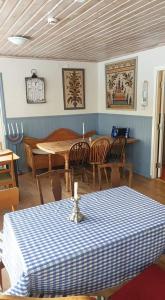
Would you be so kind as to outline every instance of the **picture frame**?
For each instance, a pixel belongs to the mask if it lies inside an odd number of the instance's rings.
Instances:
[[[84,69],[70,68],[62,68],[63,89],[64,107],[65,110],[67,110],[85,109],[85,71]]]
[[[26,99],[28,104],[37,104],[46,103],[45,94],[45,83],[44,78],[39,77],[35,76],[37,77],[27,77],[25,78],[26,92]]]
[[[137,71],[137,57],[129,59],[108,64],[105,65],[105,69],[106,91],[106,108],[109,109],[127,109],[134,110],[136,107],[136,91]]]

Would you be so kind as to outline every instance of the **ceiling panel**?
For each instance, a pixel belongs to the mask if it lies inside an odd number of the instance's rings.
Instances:
[[[165,44],[165,0],[87,0],[82,3],[72,0],[0,0],[0,56],[24,57],[43,58],[63,60],[96,61],[100,61],[151,48]],[[15,45],[8,41],[8,36],[20,35],[29,37],[29,41],[20,46]],[[58,22],[53,25],[48,24],[47,20],[49,16],[57,18]]]

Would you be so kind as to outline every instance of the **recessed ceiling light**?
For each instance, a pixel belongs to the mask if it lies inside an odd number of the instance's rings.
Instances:
[[[59,22],[59,19],[54,17],[48,17],[47,21],[49,22],[47,23],[53,25]]]
[[[8,40],[14,44],[18,45],[22,45],[23,44],[27,41],[29,41],[29,38],[28,37],[20,36],[12,36],[8,37]]]
[[[74,0],[74,2],[83,3],[86,1],[84,0]]]

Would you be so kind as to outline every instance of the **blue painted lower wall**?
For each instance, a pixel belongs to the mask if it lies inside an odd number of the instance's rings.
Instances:
[[[127,146],[127,157],[129,161],[133,163],[134,168],[134,172],[147,177],[150,177],[150,170],[151,148],[151,139],[152,121],[152,117],[133,116],[129,115],[124,115],[98,114],[98,126],[100,134],[110,134],[113,125],[124,127],[130,127],[130,136],[139,139],[137,143]]]
[[[82,134],[82,123],[85,122],[85,131],[96,130],[100,134],[110,134],[113,125],[124,127],[128,127],[131,129],[130,136],[135,137],[139,141],[135,144],[127,146],[127,154],[128,160],[132,162],[134,166],[134,171],[139,174],[150,177],[150,168],[151,146],[151,139],[152,117],[146,117],[126,115],[102,114],[92,113],[94,114],[89,114],[53,116],[36,117],[18,118],[8,118],[6,122],[16,122],[19,124],[23,121],[24,131],[24,135],[29,136],[38,137],[45,137],[49,134],[54,130],[63,127],[69,128]],[[19,161],[19,169],[25,172],[26,166],[24,152],[22,144],[17,147],[17,151],[8,141],[8,147],[16,151],[21,158]]]

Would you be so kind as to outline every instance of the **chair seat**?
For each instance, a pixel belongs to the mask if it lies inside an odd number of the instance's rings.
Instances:
[[[113,295],[108,299],[115,300],[164,300],[165,298],[165,270],[161,269],[161,268],[154,264],[146,269],[141,273],[133,279],[126,284]]]
[[[4,173],[0,174],[0,182],[4,182],[2,181],[6,182],[8,180],[12,180],[12,178],[9,173]]]

